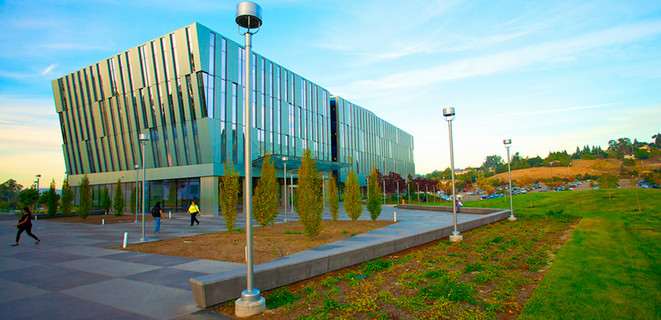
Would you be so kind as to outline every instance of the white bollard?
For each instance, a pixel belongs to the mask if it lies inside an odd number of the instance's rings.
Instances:
[[[128,236],[128,232],[126,232],[124,233],[123,248],[126,248],[127,246]]]
[[[169,213],[169,219],[171,219],[171,210]]]
[[[396,211],[394,213],[394,222],[397,222]]]
[[[35,213],[35,220],[38,220],[38,217]]]
[[[105,223],[105,219],[102,219],[102,225],[106,224]]]

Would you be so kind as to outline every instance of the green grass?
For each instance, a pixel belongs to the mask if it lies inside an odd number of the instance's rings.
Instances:
[[[582,217],[567,243],[560,249],[552,266],[526,305],[519,319],[661,319],[661,213],[661,194],[660,190],[638,189],[642,212],[638,212],[633,188],[612,190],[613,199],[609,199],[606,190],[575,191],[536,193],[532,195],[534,208],[530,209],[530,195],[514,195],[514,212],[523,219],[533,215],[545,215],[561,219],[570,215]],[[506,197],[488,201],[488,206],[506,208],[510,206]],[[474,201],[465,203],[466,206],[478,206]],[[483,199],[482,206],[487,204]]]

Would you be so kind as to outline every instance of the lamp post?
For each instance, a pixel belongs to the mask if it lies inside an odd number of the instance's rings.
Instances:
[[[287,187],[287,179],[286,175],[287,171],[286,161],[289,159],[286,157],[282,157],[282,159],[284,166],[284,210],[285,214],[284,221],[287,222],[287,196],[288,192]]]
[[[443,114],[445,119],[448,123],[449,133],[450,157],[451,163],[452,199],[453,204],[453,218],[454,230],[449,238],[451,242],[458,242],[463,240],[463,237],[457,229],[457,218],[456,195],[455,184],[454,161],[453,147],[452,128],[452,122],[455,117],[455,109],[451,107],[443,108]]]
[[[39,180],[41,176],[40,174],[36,174],[36,187],[38,198],[37,196],[37,201],[35,205],[35,210],[34,208],[35,216],[37,213],[38,206],[39,200]]]
[[[135,223],[138,223],[138,201],[140,197],[138,193],[139,191],[139,173],[140,165],[137,165],[137,163],[134,167],[136,171],[136,193],[135,212]]]
[[[145,236],[145,184],[146,178],[145,167],[145,147],[147,142],[151,140],[149,134],[139,134],[139,141],[141,145],[142,149],[142,171],[143,175],[142,184],[141,208],[142,218],[142,236],[140,240],[144,242],[148,239]]]
[[[251,131],[250,93],[251,45],[251,39],[252,35],[258,32],[262,24],[261,7],[253,2],[244,1],[237,4],[237,12],[235,21],[238,25],[239,33],[245,36],[245,85],[244,92],[245,100],[244,117],[245,139],[244,154],[245,172],[244,195],[244,208],[246,215],[247,259],[247,273],[246,278],[247,288],[241,294],[241,298],[237,299],[235,305],[235,314],[240,317],[246,317],[263,312],[266,308],[266,303],[264,298],[260,296],[260,291],[253,287],[253,253],[252,220],[252,176]],[[242,28],[246,30],[242,32]]]
[[[399,181],[396,181],[397,189],[397,204],[396,202],[397,206],[400,202],[400,196]]]
[[[504,139],[503,141],[507,151],[508,165],[508,170],[509,188],[510,206],[511,210],[510,211],[510,215],[507,220],[513,221],[517,220],[513,213],[513,209],[512,188],[511,174],[510,165],[510,153],[511,139]]]
[[[382,186],[383,200],[383,204],[387,203],[386,202],[386,198],[385,185],[385,180],[386,179],[382,180]]]

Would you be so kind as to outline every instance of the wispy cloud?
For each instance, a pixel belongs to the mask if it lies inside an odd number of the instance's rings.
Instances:
[[[57,67],[57,64],[52,64],[46,68],[43,71],[42,69],[41,75],[46,75],[50,73],[53,69]]]
[[[381,95],[391,93],[393,89],[408,89],[421,86],[428,86],[444,81],[485,75],[514,70],[540,63],[547,67],[554,63],[561,63],[556,59],[568,56],[576,56],[584,52],[608,46],[632,42],[649,37],[658,37],[661,32],[661,21],[648,21],[628,25],[624,25],[567,39],[552,41],[510,50],[499,53],[459,60],[445,64],[424,68],[396,73],[375,79],[357,81],[338,88],[338,93],[354,99],[358,97]]]
[[[574,111],[588,109],[602,108],[615,105],[615,103],[608,103],[606,104],[591,105],[585,106],[580,106],[560,108],[544,110],[525,112],[510,113],[511,116],[532,115],[563,112]]]

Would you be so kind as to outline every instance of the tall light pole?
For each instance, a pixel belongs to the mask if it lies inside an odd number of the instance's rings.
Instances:
[[[382,188],[383,198],[383,204],[387,203],[386,202],[386,198],[385,185],[385,179],[383,179],[382,182],[382,186],[383,190]]]
[[[287,170],[286,161],[289,159],[286,157],[282,157],[282,159],[284,166],[284,208],[285,214],[284,221],[287,222],[287,196],[288,192],[287,187]]]
[[[397,191],[397,203],[395,204],[399,205],[400,203],[400,196],[399,181],[396,181]]]
[[[38,198],[37,196],[37,201],[35,205],[35,209],[34,211],[36,216],[38,207],[39,199],[39,180],[41,176],[40,174],[36,174],[36,187]]]
[[[508,167],[509,190],[510,204],[510,215],[507,219],[511,221],[517,220],[513,213],[513,209],[512,188],[511,172],[510,165],[510,153],[511,139],[504,139],[503,141],[507,151]]]
[[[247,259],[247,288],[241,294],[241,298],[237,299],[235,303],[235,314],[240,317],[246,317],[263,312],[266,308],[266,303],[259,290],[253,287],[253,253],[252,220],[252,169],[251,146],[251,121],[250,98],[250,73],[251,65],[250,61],[251,55],[251,39],[252,35],[258,32],[262,24],[261,7],[257,4],[252,2],[244,1],[237,4],[237,12],[235,21],[238,25],[239,33],[245,36],[245,88],[244,92],[245,100],[244,117],[245,139],[244,154],[245,172],[244,195],[244,210],[246,214]],[[246,30],[242,32],[242,28]]]
[[[455,184],[454,161],[453,147],[452,126],[452,122],[455,117],[455,109],[451,107],[443,108],[443,114],[445,119],[448,123],[449,133],[450,157],[451,163],[452,199],[453,207],[453,218],[454,230],[449,238],[451,242],[456,242],[463,241],[463,237],[457,229],[457,218],[456,195]]]
[[[135,223],[138,223],[138,201],[140,197],[138,193],[139,191],[139,173],[140,165],[137,165],[137,163],[134,167],[136,171],[136,193],[135,212]]]
[[[145,183],[146,179],[145,164],[145,149],[146,143],[150,141],[150,137],[149,134],[139,134],[139,141],[141,145],[142,149],[142,171],[143,175],[142,182],[142,197],[141,201],[142,205],[141,207],[142,219],[142,234],[141,241],[146,241],[147,239],[145,236]]]

